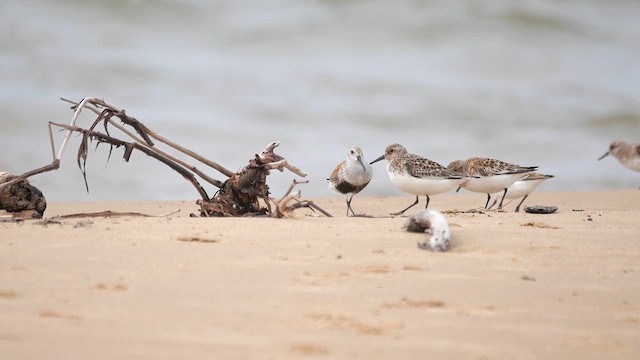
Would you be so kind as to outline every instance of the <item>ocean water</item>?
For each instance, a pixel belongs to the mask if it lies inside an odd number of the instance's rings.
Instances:
[[[300,186],[304,196],[333,196],[326,187],[326,178],[354,144],[362,147],[369,162],[382,154],[388,144],[399,142],[412,152],[442,163],[472,156],[489,156],[515,163],[540,166],[540,171],[557,176],[541,186],[540,190],[578,190],[638,188],[640,175],[622,167],[613,157],[597,161],[614,139],[640,142],[640,2],[617,0],[517,1],[513,0],[419,1],[311,1],[299,0],[247,1],[57,0],[27,1],[0,0],[0,170],[21,173],[52,162],[47,121],[69,123],[73,112],[59,98],[99,97],[119,107],[159,133],[235,171],[273,140],[282,141],[277,152],[308,173],[309,184]],[[175,172],[137,152],[127,164],[117,148],[107,163],[108,148],[102,145],[88,154],[88,194],[75,161],[79,140],[75,135],[59,170],[30,178],[50,201],[144,200],[197,199],[198,193]],[[384,162],[374,165],[374,178],[363,194],[374,195],[402,194],[389,183]],[[294,174],[274,172],[268,179],[274,196],[288,188]],[[86,111],[78,124],[88,127],[94,116]],[[63,134],[55,132],[58,147]],[[208,174],[223,179],[214,169]]]

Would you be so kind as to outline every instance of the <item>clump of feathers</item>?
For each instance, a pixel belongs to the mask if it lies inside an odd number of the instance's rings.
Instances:
[[[447,251],[451,244],[451,233],[446,219],[442,213],[432,210],[421,210],[409,217],[405,224],[406,231],[415,232],[426,233],[430,235],[426,240],[420,241],[417,244],[420,249],[431,250],[435,252]]]

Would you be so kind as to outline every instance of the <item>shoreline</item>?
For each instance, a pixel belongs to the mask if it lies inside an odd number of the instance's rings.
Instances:
[[[531,194],[520,208],[522,214],[524,207],[538,205],[551,205],[558,206],[560,212],[576,208],[595,211],[640,209],[637,201],[640,197],[640,190],[630,189],[618,189],[614,190],[588,191],[538,191]],[[66,202],[53,202],[48,205],[44,218],[68,214],[72,212],[101,211],[143,212],[143,210],[158,208],[180,210],[176,217],[188,217],[188,212],[198,212],[199,208],[195,200],[130,200]],[[413,195],[371,196],[359,194],[354,197],[353,204],[358,214],[365,213],[372,216],[389,217],[389,213],[402,209],[412,203],[416,199]],[[482,209],[486,200],[486,195],[463,190],[459,193],[449,193],[433,196],[429,208],[433,210],[444,211]],[[335,217],[346,217],[346,206],[343,194],[330,194],[326,196],[305,198],[303,193],[303,199],[311,200],[327,210]],[[512,212],[520,199],[513,200],[505,199],[504,204],[504,213]],[[424,208],[425,199],[422,195],[419,199],[419,204],[407,211],[406,216]],[[295,212],[298,218],[312,214],[303,209]],[[161,213],[153,212],[147,215],[161,216],[170,212]],[[357,204],[361,202],[365,202],[361,210]],[[495,207],[487,213],[495,212]]]
[[[59,218],[55,224],[35,220],[0,224],[0,350],[15,359],[58,357],[70,359],[154,358],[211,358],[296,359],[306,357],[340,359],[408,359],[438,357],[454,359],[637,358],[640,354],[640,233],[640,190],[583,192],[534,192],[522,206],[558,205],[558,213],[545,215],[512,212],[518,201],[507,206],[507,212],[446,214],[453,234],[452,249],[442,254],[418,249],[416,243],[426,235],[405,232],[401,227],[406,218],[392,218],[387,215],[412,203],[412,196],[374,197],[354,196],[353,209],[378,218],[347,217],[344,196],[310,198],[336,218],[306,216],[308,210],[296,210],[297,219],[233,218],[189,218],[189,213],[199,210],[194,201],[139,202],[51,203],[44,217],[84,212],[114,211],[164,215],[180,208],[180,212],[166,217]],[[467,210],[485,205],[483,194],[460,193],[432,196],[430,210]],[[407,212],[407,216],[425,206],[422,197],[419,205]]]

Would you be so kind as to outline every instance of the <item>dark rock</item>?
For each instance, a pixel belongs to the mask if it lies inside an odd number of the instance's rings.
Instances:
[[[525,212],[535,214],[550,214],[555,213],[558,209],[558,207],[554,206],[543,206],[537,205],[535,206],[529,206],[524,208]]]
[[[38,218],[42,218],[46,208],[46,200],[41,191],[27,181],[29,180],[22,180],[6,188],[0,190],[0,210],[4,210],[10,213],[17,213],[29,210],[35,211]],[[0,183],[8,182],[16,176],[6,173],[0,176]]]

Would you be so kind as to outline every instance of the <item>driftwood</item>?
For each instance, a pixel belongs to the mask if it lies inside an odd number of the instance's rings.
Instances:
[[[52,218],[53,220],[60,219],[85,218],[103,218],[126,217],[166,217],[174,214],[180,211],[177,210],[165,215],[151,215],[142,213],[134,212],[115,212],[110,210],[106,210],[106,211],[86,213],[80,213],[60,215],[56,216]]]
[[[305,177],[306,173],[287,162],[285,158],[275,153],[274,149],[281,144],[277,141],[272,142],[262,151],[254,156],[244,168],[234,173],[223,166],[200,155],[156,133],[134,118],[127,115],[125,111],[97,98],[86,98],[78,102],[62,99],[73,104],[74,115],[69,125],[49,122],[49,132],[53,159],[52,163],[20,175],[0,185],[1,191],[34,175],[58,169],[73,132],[83,134],[77,155],[77,161],[84,178],[87,191],[89,190],[85,165],[88,157],[89,142],[94,141],[98,144],[108,144],[110,148],[109,157],[114,148],[124,148],[123,158],[128,162],[134,149],[163,163],[189,181],[199,194],[200,216],[206,217],[219,216],[255,216],[290,217],[294,210],[304,207],[319,211],[326,216],[331,216],[311,201],[300,200],[300,193],[291,194],[293,187],[300,183],[295,181],[285,195],[278,200],[271,198],[266,180],[271,170],[288,170],[301,177]],[[223,181],[218,180],[167,151],[158,148],[154,142],[159,142],[217,171],[227,178]],[[79,115],[83,109],[88,109],[98,115],[90,127],[84,128],[77,125]],[[58,127],[67,132],[57,154],[55,148],[52,127]],[[218,188],[214,195],[210,198],[198,178]],[[110,134],[110,127],[117,129],[127,137],[126,141]],[[95,129],[102,123],[103,132]]]

